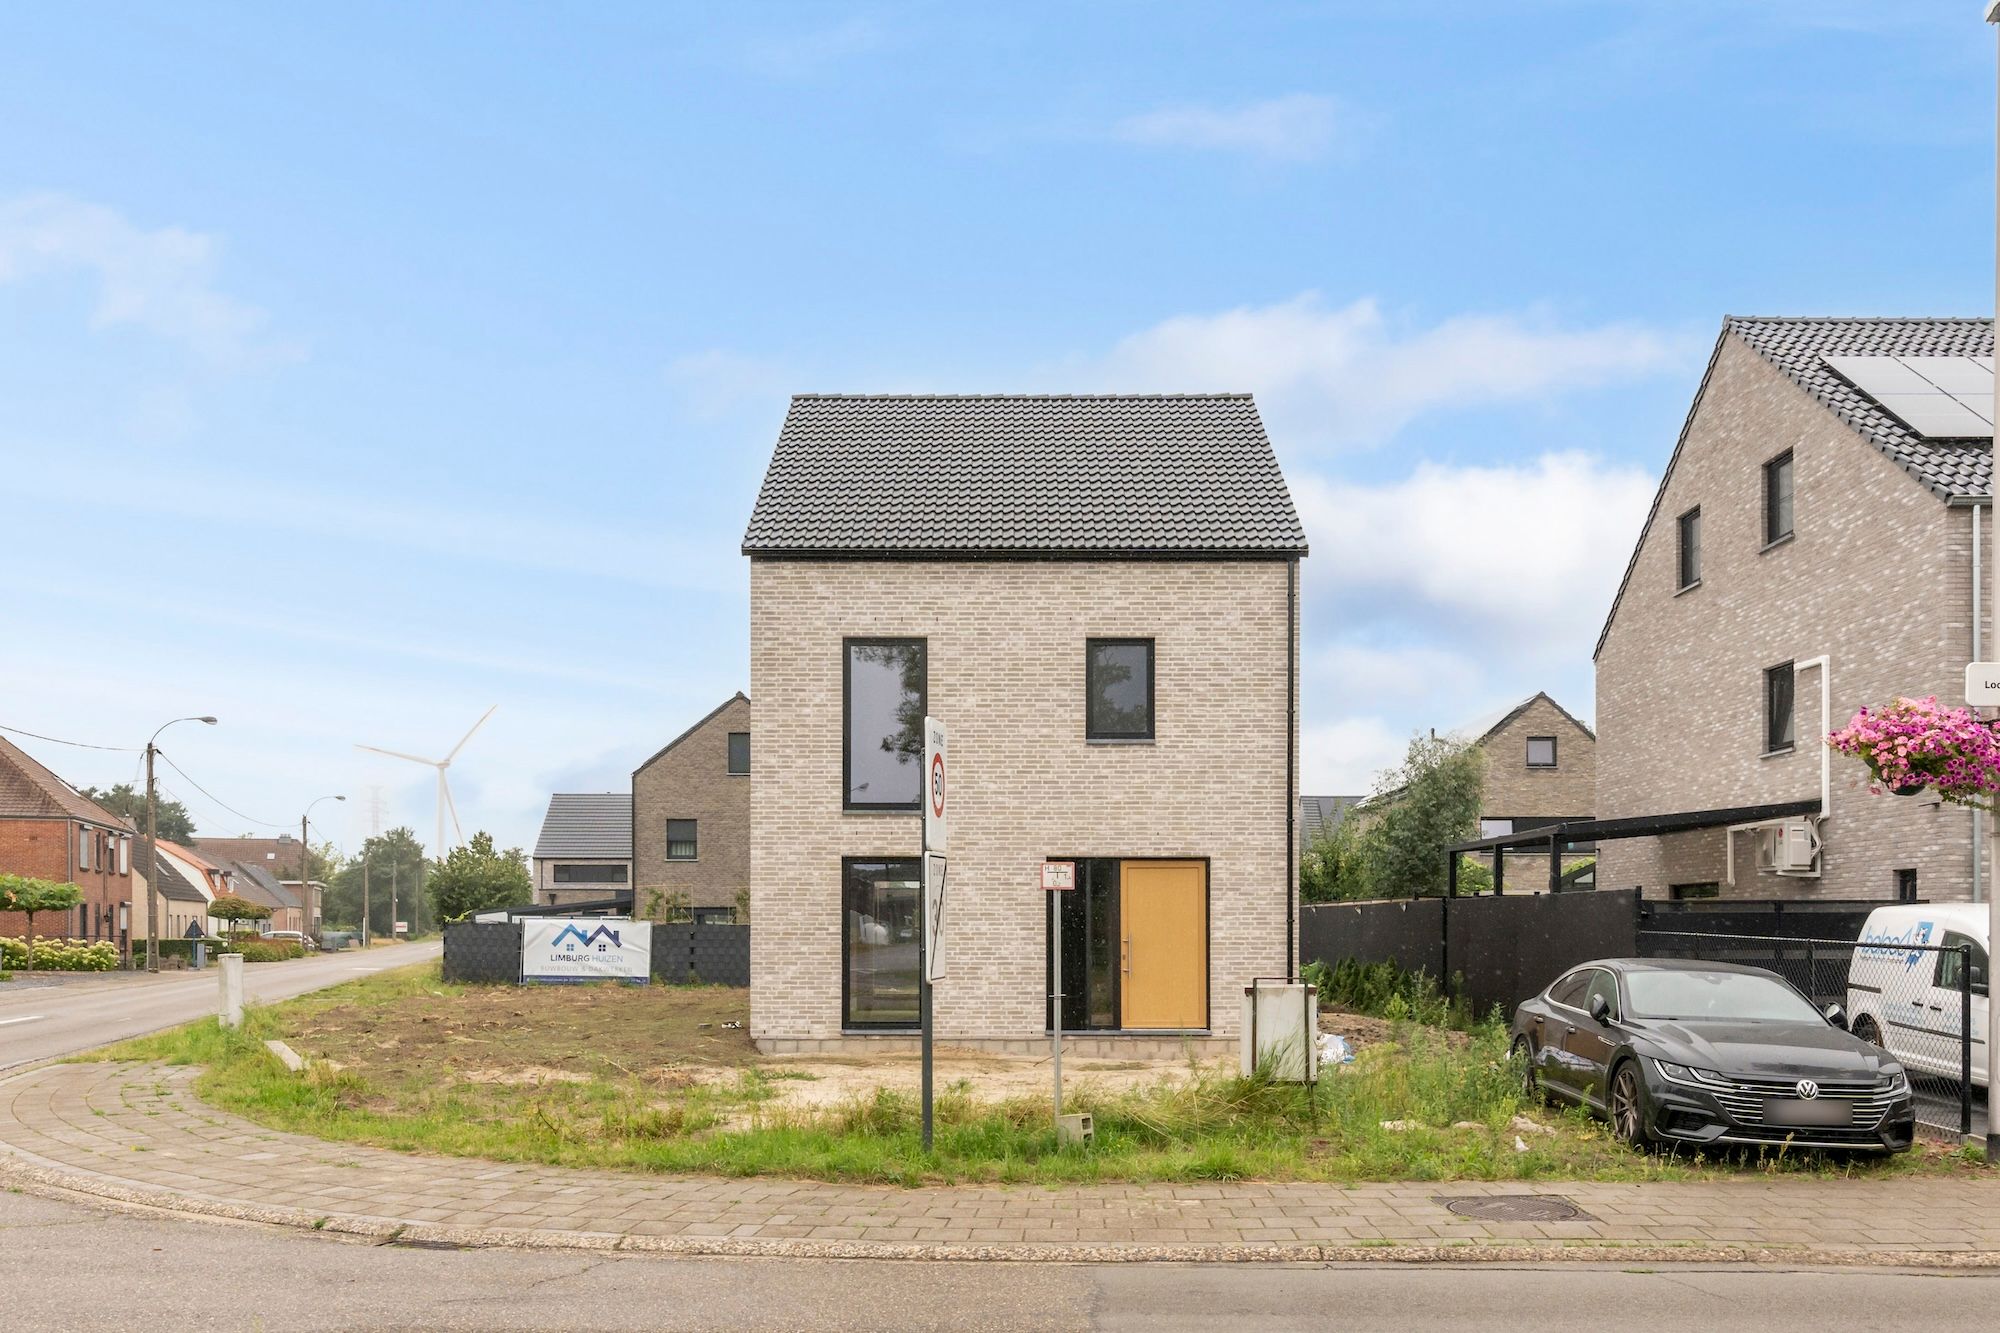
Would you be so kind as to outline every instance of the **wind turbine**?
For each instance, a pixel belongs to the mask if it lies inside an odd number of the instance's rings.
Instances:
[[[434,767],[437,773],[437,842],[434,857],[441,864],[445,853],[445,819],[448,812],[459,843],[465,842],[445,772],[472,737],[497,709],[497,704],[488,709],[443,759],[431,759],[416,755],[359,744],[355,748]]]

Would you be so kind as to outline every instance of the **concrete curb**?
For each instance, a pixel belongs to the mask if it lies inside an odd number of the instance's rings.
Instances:
[[[1654,1264],[1767,1264],[1918,1269],[2000,1270],[2000,1251],[1880,1251],[1856,1247],[1649,1245],[1585,1239],[1538,1245],[1478,1242],[1437,1245],[1396,1244],[1342,1246],[1296,1243],[1226,1245],[1111,1243],[940,1244],[682,1236],[623,1235],[601,1232],[456,1227],[356,1214],[315,1215],[304,1210],[236,1204],[203,1197],[134,1188],[102,1178],[33,1165],[16,1156],[0,1156],[0,1186],[38,1196],[138,1212],[283,1228],[381,1244],[713,1257],[1036,1263],[1516,1264],[1585,1263]]]

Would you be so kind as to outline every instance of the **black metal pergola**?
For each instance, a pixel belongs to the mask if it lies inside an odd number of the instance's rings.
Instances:
[[[1504,894],[1505,855],[1509,851],[1547,851],[1549,892],[1562,892],[1562,853],[1580,844],[1670,834],[1757,823],[1821,813],[1821,802],[1815,798],[1751,806],[1601,820],[1572,820],[1458,844],[1448,849],[1447,897],[1457,898],[1458,862],[1463,854],[1489,852],[1493,855],[1493,894]]]

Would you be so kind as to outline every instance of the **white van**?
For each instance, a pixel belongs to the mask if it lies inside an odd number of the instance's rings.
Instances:
[[[1988,907],[1984,904],[1891,905],[1874,910],[1865,923],[1850,966],[1847,1011],[1852,1033],[1885,1048],[1909,1070],[1957,1080],[1961,1073],[1961,1040],[1964,1000],[1959,971],[1965,956],[1956,948],[1969,945],[1972,974],[1971,1071],[1974,1085],[1987,1085]]]

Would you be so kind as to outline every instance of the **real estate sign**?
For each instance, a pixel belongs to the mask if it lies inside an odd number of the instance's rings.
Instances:
[[[522,919],[522,976],[524,981],[562,984],[596,980],[616,980],[643,985],[650,980],[651,922],[617,918],[560,918],[534,917]]]

